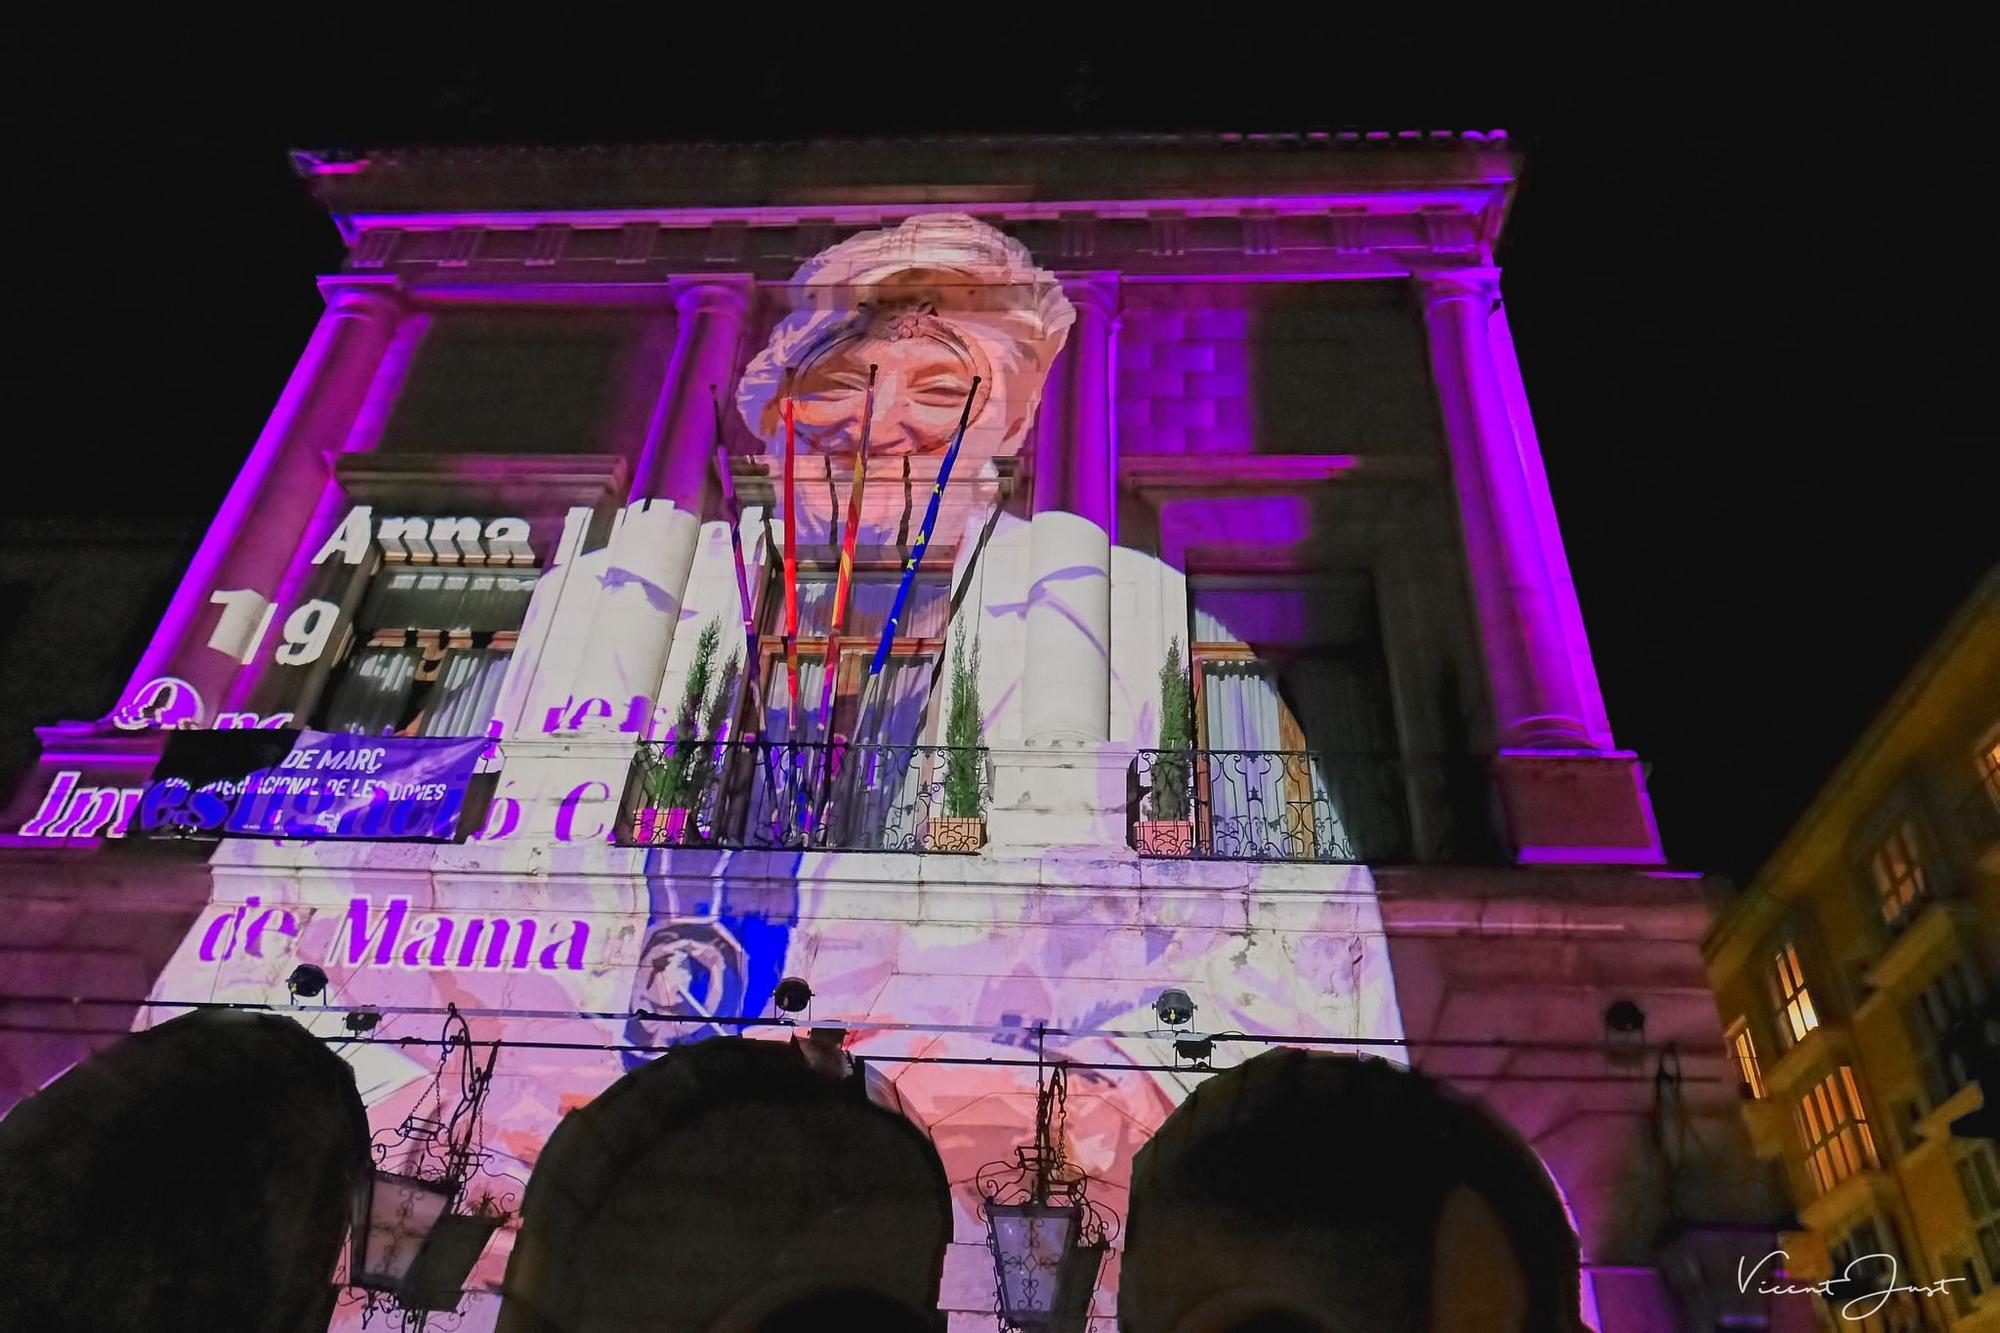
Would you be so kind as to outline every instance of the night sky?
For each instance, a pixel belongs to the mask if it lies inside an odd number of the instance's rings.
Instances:
[[[0,488],[0,523],[37,512],[206,518],[252,442],[321,309],[312,278],[340,263],[335,233],[290,171],[287,148],[435,142],[591,142],[981,131],[1507,128],[1529,156],[1502,257],[1505,291],[1595,656],[1619,740],[1648,761],[1668,852],[1681,864],[1748,877],[1999,551],[1993,236],[1998,48],[1954,32],[1908,41],[1891,32],[1795,35],[1779,43],[1687,30],[1451,41],[1442,12],[1388,32],[1286,32],[1273,12],[1232,34],[1213,16],[1176,37],[1153,31],[1099,37],[1001,21],[910,36],[902,8],[843,11],[818,28],[769,12],[756,30],[691,38],[669,25],[674,8],[522,12],[341,7],[294,31],[138,30],[91,10],[68,32],[17,33],[4,87],[9,275],[4,393],[11,484]],[[52,463],[86,471],[63,484],[33,484]]]

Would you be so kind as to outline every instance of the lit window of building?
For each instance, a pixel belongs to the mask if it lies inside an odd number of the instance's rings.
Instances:
[[[1744,1019],[1738,1019],[1730,1028],[1727,1036],[1728,1044],[1737,1063],[1742,1083],[1752,1097],[1762,1099],[1766,1094],[1753,1038]]]
[[[1976,759],[1983,788],[1996,807],[2000,807],[2000,726],[1996,726],[1979,745]]]
[[[2000,1279],[2000,1161],[1992,1144],[1982,1142],[1973,1145],[1959,1156],[1955,1164],[1968,1212],[1972,1219],[1973,1238],[1985,1266],[1988,1285]]]
[[[473,736],[485,733],[537,578],[533,571],[390,565],[375,577],[357,615],[351,649],[336,663],[320,719],[321,729],[370,735]]]
[[[1879,1160],[1851,1068],[1843,1065],[1815,1086],[1799,1101],[1796,1116],[1811,1175],[1823,1194],[1859,1170],[1878,1168]]]
[[[1884,921],[1893,928],[1904,924],[1927,898],[1927,879],[1919,853],[1916,829],[1913,820],[1904,817],[1877,847],[1871,858],[1871,871],[1879,910]]]
[[[1955,961],[1937,974],[1912,1000],[1905,1012],[1914,1057],[1917,1064],[1922,1108],[1927,1113],[1946,1101],[1971,1077],[1962,1059],[1943,1050],[1944,1039],[1951,1029],[1975,1010],[1982,991],[1969,968],[1961,961]]]
[[[1787,942],[1773,958],[1772,985],[1781,1036],[1787,1044],[1795,1044],[1820,1024],[1804,975],[1795,943]]]

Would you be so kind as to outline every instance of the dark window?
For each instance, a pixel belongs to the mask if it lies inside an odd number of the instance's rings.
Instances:
[[[381,452],[555,454],[599,451],[606,426],[623,333],[612,325],[555,316],[484,316],[438,315],[418,348],[379,445]]]

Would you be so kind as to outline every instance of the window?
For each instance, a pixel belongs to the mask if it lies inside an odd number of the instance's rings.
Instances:
[[[1808,1167],[1821,1194],[1826,1192],[1858,1171],[1879,1167],[1879,1160],[1851,1068],[1843,1065],[1813,1088],[1800,1100],[1795,1116],[1806,1152]]]
[[[1949,1289],[1957,1316],[1964,1317],[1973,1313],[1977,1299],[1983,1291],[1984,1283],[1978,1263],[1966,1253],[1946,1255],[1941,1259],[1940,1268],[1946,1279],[1959,1279],[1950,1282]]]
[[[921,573],[898,620],[898,631],[871,704],[866,736],[854,738],[869,744],[911,744],[925,741],[934,663],[942,674],[950,608],[949,572]],[[847,737],[860,721],[861,691],[902,577],[900,567],[855,572],[839,644],[829,729]],[[820,741],[818,715],[825,679],[825,661],[836,587],[835,570],[799,570],[798,639],[799,678],[796,685],[799,740]],[[760,645],[763,662],[763,736],[779,741],[791,736],[793,690],[787,676],[783,630],[784,598],[780,587],[767,596]]]
[[[1745,1020],[1740,1018],[1731,1025],[1726,1038],[1731,1051],[1736,1059],[1742,1083],[1752,1097],[1762,1099],[1766,1094],[1754,1042]]]
[[[1912,1298],[1902,1292],[1876,1310],[1876,1302],[1862,1298],[1914,1280],[1902,1264],[1897,1249],[1885,1233],[1886,1228],[1871,1217],[1858,1223],[1837,1243],[1830,1246],[1831,1280],[1824,1299],[1828,1310],[1840,1315],[1835,1325],[1861,1333],[1883,1333],[1924,1327],[1913,1318]],[[1844,1312],[1843,1307],[1854,1301],[1860,1301],[1855,1313]]]
[[[942,676],[949,670],[947,636],[951,614],[948,557],[941,568],[913,583],[882,671],[866,700],[867,670],[879,644],[902,577],[900,565],[855,572],[835,663],[826,726],[820,720],[837,575],[831,568],[799,571],[798,680],[789,681],[783,632],[784,597],[780,586],[767,596],[761,638],[762,720],[749,728],[778,747],[759,749],[757,771],[741,775],[747,786],[747,830],[775,830],[797,817],[782,815],[789,799],[779,791],[792,779],[815,785],[826,772],[834,775],[823,796],[831,844],[864,847],[898,836],[944,781],[945,759],[936,752],[914,748],[934,743]],[[829,733],[871,747],[848,759],[846,749],[820,750]]]
[[[1972,1220],[1973,1241],[1984,1263],[1988,1286],[2000,1280],[2000,1160],[1992,1143],[1980,1142],[1969,1146],[1957,1157],[1955,1165],[1969,1214]]]
[[[1191,579],[1190,657],[1198,748],[1208,752],[1197,784],[1204,796],[1202,841],[1222,855],[1272,855],[1310,858],[1334,847],[1350,854],[1400,846],[1405,814],[1395,768],[1394,720],[1376,633],[1373,589],[1366,576],[1321,572],[1288,576],[1197,576]]]
[[[1943,1052],[1944,1038],[1957,1024],[1977,1010],[1981,989],[1969,966],[1958,959],[1937,973],[1916,995],[1904,1012],[1911,1039],[1911,1051],[1917,1066],[1923,1113],[1935,1110],[1970,1080],[1970,1072],[1960,1057]]]
[[[2000,726],[1996,726],[1980,744],[1976,756],[1976,763],[1984,791],[1996,808],[2000,808]]]
[[[486,733],[537,575],[534,571],[388,564],[375,576],[354,622],[356,644],[336,666],[319,722],[322,729],[371,735],[474,736]]]
[[[1773,958],[1772,984],[1780,1034],[1787,1045],[1795,1044],[1820,1024],[1806,983],[1795,944],[1787,942]]]
[[[1928,897],[1926,875],[1918,850],[1917,831],[1913,820],[1905,816],[1877,847],[1871,858],[1871,871],[1879,910],[1883,920],[1893,929],[1906,924]]]

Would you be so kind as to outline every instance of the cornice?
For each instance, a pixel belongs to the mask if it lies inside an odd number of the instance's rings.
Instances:
[[[1154,200],[1128,205],[1059,202],[1029,209],[955,205],[1012,234],[1046,267],[1106,281],[1396,279],[1421,271],[1479,272],[1491,266],[1491,200],[1483,195],[1449,199],[1432,193],[1420,199]],[[346,277],[392,277],[431,290],[508,283],[522,288],[695,282],[736,276],[762,283],[787,282],[805,259],[852,233],[946,207],[838,209],[817,213],[796,209],[533,213],[432,213],[348,218],[350,251]]]

